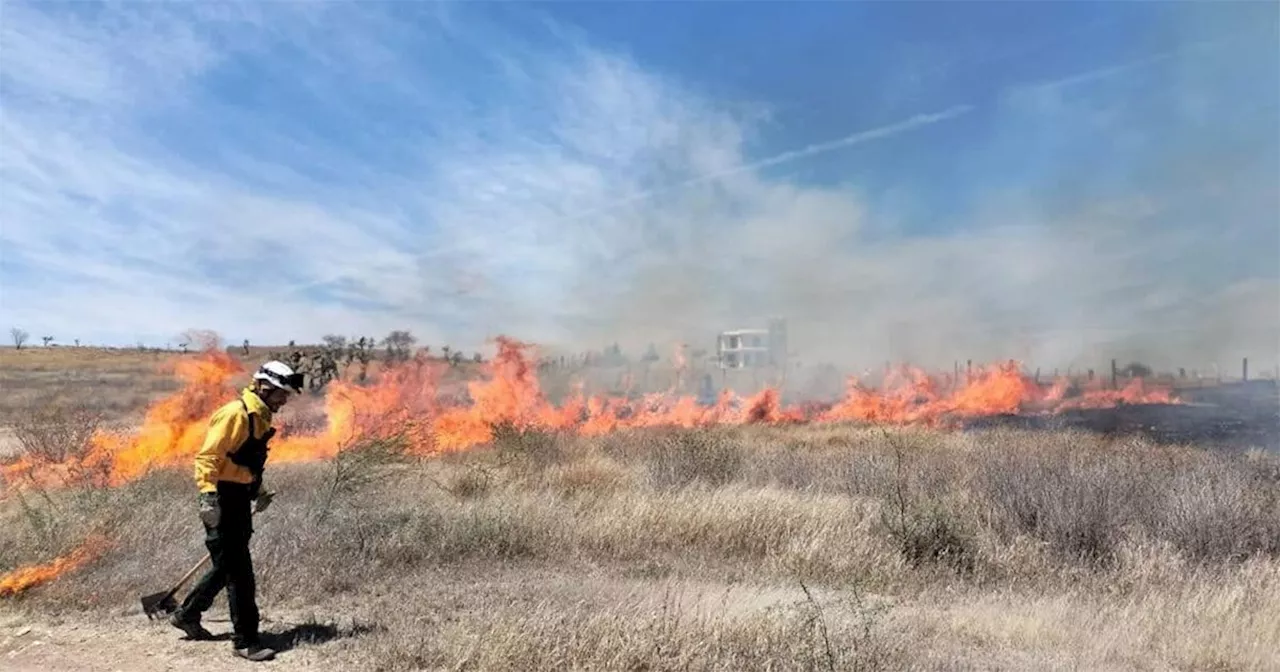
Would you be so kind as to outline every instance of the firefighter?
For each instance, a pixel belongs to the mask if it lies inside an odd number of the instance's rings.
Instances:
[[[281,361],[269,361],[256,372],[250,385],[244,389],[238,399],[228,402],[213,413],[205,440],[195,459],[195,480],[198,490],[198,512],[205,531],[205,543],[213,563],[171,617],[171,623],[194,640],[207,640],[213,637],[201,624],[202,615],[211,605],[216,595],[225,587],[233,629],[232,645],[235,655],[253,661],[271,660],[276,652],[262,645],[259,634],[259,614],[255,599],[256,586],[249,546],[252,531],[252,513],[264,511],[271,502],[272,492],[262,492],[262,477],[270,438],[275,434],[271,417],[282,408],[292,394],[301,394],[303,377]]]

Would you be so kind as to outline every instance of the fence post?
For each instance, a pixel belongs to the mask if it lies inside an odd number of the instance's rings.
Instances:
[[[1118,376],[1117,361],[1113,358],[1111,361],[1111,381],[1112,389],[1118,389]]]

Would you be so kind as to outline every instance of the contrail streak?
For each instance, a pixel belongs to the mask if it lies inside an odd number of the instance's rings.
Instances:
[[[1189,55],[1197,51],[1210,50],[1233,43],[1238,43],[1253,35],[1252,31],[1239,31],[1222,37],[1195,42],[1178,48],[1152,54],[1142,58],[1102,67],[1052,80],[1016,86],[1011,89],[1014,94],[1031,90],[1043,90],[1058,89],[1089,82],[1105,79],[1131,71],[1143,69],[1162,62]]]
[[[973,105],[960,105],[939,113],[917,115],[905,121],[849,135],[833,141],[811,145],[802,149],[785,152],[770,158],[755,161],[701,176],[676,184],[671,188],[678,188],[702,183],[730,175],[772,166],[825,153],[846,147],[857,145],[868,141],[893,136],[920,127],[930,125],[954,118],[973,110]]]
[[[900,122],[848,135],[838,139],[784,152],[769,158],[740,164],[647,191],[616,201],[597,209],[572,216],[568,219],[576,219],[601,213],[617,207],[649,199],[660,194],[709,182],[729,176],[773,166],[900,134],[918,128],[931,125],[957,117],[973,110],[973,105],[959,105],[938,113],[920,114]]]

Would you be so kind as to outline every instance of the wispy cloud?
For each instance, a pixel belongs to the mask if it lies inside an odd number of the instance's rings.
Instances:
[[[990,108],[959,106],[763,157],[746,149],[753,120],[721,100],[556,29],[515,34],[462,6],[349,4],[57,5],[9,3],[0,36],[0,317],[61,339],[162,342],[189,327],[215,328],[231,340],[309,340],[331,331],[380,335],[394,328],[412,328],[424,342],[473,348],[499,331],[570,346],[707,338],[716,329],[786,315],[802,359],[851,362],[1028,356],[1062,366],[1103,356],[1214,360],[1273,348],[1280,326],[1276,267],[1258,256],[1276,214],[1273,162],[1240,142],[1275,143],[1275,132],[1254,122],[1229,139],[1169,118],[1161,151],[1150,150],[1140,111],[1151,99],[1094,99],[1086,94],[1097,73],[1079,75],[1076,97]],[[1102,151],[1110,138],[1133,138],[1123,185],[1082,160],[1055,157],[1055,195],[999,201],[1008,183],[968,195],[982,207],[948,214],[909,235],[870,235],[875,224],[893,216],[873,193],[768,176],[768,167],[826,157],[867,144],[904,142],[926,126],[945,127],[962,119],[988,135],[989,160],[1014,158],[1050,137]],[[1166,171],[1167,161],[1225,166],[1211,194],[1192,175]],[[1197,208],[1233,212],[1232,223],[1211,232],[1180,216]],[[1252,246],[1252,261],[1233,266],[1215,235],[1226,231]],[[1214,82],[1198,74],[1175,85],[1218,100]],[[938,162],[969,163],[944,144],[915,150]],[[951,185],[910,184],[902,187],[922,200]]]

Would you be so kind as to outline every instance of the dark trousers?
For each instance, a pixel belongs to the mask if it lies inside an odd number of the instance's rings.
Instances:
[[[233,643],[238,648],[257,643],[259,636],[259,613],[255,599],[256,586],[249,546],[252,529],[251,503],[248,486],[219,481],[218,490],[221,513],[219,524],[216,528],[205,527],[206,533],[205,544],[211,556],[212,565],[198,581],[181,605],[180,618],[187,620],[198,620],[201,614],[208,610],[217,594],[225,587],[234,631]]]

